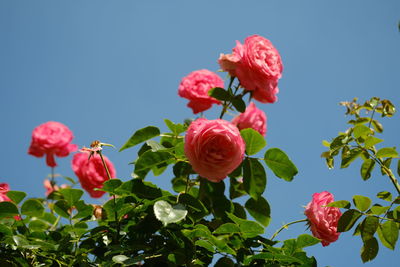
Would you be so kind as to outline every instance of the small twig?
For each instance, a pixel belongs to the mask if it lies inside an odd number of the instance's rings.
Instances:
[[[283,230],[289,228],[287,227],[293,224],[302,222],[306,222],[309,220],[305,219],[301,219],[301,220],[294,221],[286,224],[284,225],[274,233],[270,239],[271,239],[271,241]]]

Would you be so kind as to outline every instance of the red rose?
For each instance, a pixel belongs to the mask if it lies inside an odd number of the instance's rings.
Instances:
[[[78,153],[73,156],[72,164],[72,168],[79,180],[83,189],[84,189],[89,193],[91,197],[96,198],[100,198],[106,192],[102,191],[93,190],[96,188],[103,188],[103,183],[109,179],[101,159],[99,155],[93,154],[89,159],[89,153],[83,153]],[[112,179],[116,177],[116,172],[113,164],[107,157],[103,155],[104,160],[107,166]]]
[[[209,90],[215,87],[224,87],[224,83],[222,79],[216,74],[206,69],[202,69],[193,72],[183,78],[179,86],[178,95],[189,100],[188,107],[192,108],[194,114],[204,111],[211,108],[212,104],[220,104],[220,101],[209,96],[208,93]]]
[[[337,229],[338,222],[341,216],[340,209],[335,207],[324,207],[328,204],[334,201],[333,195],[326,191],[321,192],[313,194],[313,198],[311,202],[306,206],[305,211],[305,215],[307,216],[310,226],[312,234],[317,238],[321,239],[322,246],[328,246],[331,242],[335,242],[338,238],[340,234]]]
[[[57,166],[54,156],[65,157],[69,155],[69,153],[77,150],[77,145],[71,143],[73,136],[72,132],[64,124],[57,122],[50,121],[40,125],[35,128],[32,133],[32,137],[31,144],[28,150],[28,154],[38,157],[46,156],[46,162],[48,166],[53,167]]]
[[[213,182],[219,182],[239,166],[243,159],[245,148],[245,144],[237,127],[227,121],[219,119],[215,120],[209,120],[201,118],[191,123],[187,131],[185,138],[185,153],[194,170],[201,176]]]
[[[264,103],[273,103],[277,101],[276,95],[279,91],[277,85],[282,73],[283,67],[279,53],[269,40],[257,35],[252,35],[254,36],[247,37],[243,45],[238,40],[236,47],[232,49],[234,53],[225,55],[221,54],[218,61],[222,69],[229,72],[230,75],[239,79],[241,85],[247,90],[253,92],[253,98]]]

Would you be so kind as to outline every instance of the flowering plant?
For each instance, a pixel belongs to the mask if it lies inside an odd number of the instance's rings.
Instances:
[[[51,169],[50,181],[45,181],[47,197],[26,199],[26,192],[12,191],[6,183],[0,183],[0,264],[8,266],[206,266],[213,263],[217,266],[316,266],[316,259],[306,253],[305,248],[322,243],[323,247],[337,240],[340,232],[349,231],[362,216],[366,218],[356,226],[355,234],[361,235],[363,243],[361,256],[363,261],[372,260],[378,252],[378,238],[384,246],[394,249],[398,236],[400,219],[399,198],[386,191],[378,193],[378,198],[389,201],[389,205],[372,204],[372,199],[362,196],[353,196],[354,208],[345,200],[333,201],[333,195],[326,191],[314,194],[310,203],[305,208],[305,218],[284,225],[269,238],[265,233],[271,219],[271,208],[264,194],[267,182],[267,170],[286,182],[291,182],[299,171],[287,154],[279,148],[268,148],[265,152],[266,114],[250,100],[266,103],[277,102],[278,84],[283,68],[278,50],[264,37],[255,35],[247,38],[243,44],[238,42],[232,54],[219,56],[220,67],[231,75],[226,89],[218,75],[205,70],[193,72],[183,79],[178,90],[179,95],[189,99],[189,106],[196,114],[211,108],[213,104],[221,104],[220,118],[209,120],[203,116],[183,123],[174,123],[165,118],[167,132],[162,133],[158,127],[148,126],[134,132],[119,151],[124,151],[140,145],[133,166],[132,179],[117,179],[113,163],[104,155],[103,146],[112,146],[96,141],[72,156],[72,168],[79,181],[65,176],[71,185],[58,187],[56,178],[61,177],[54,174],[55,156],[64,157],[78,148],[71,144],[73,134],[65,125],[55,122],[43,124],[34,130],[29,154],[40,157],[46,155],[48,165]],[[388,176],[400,195],[400,187],[390,166],[393,159],[399,158],[395,148],[375,148],[382,140],[375,136],[375,132],[382,132],[382,125],[372,116],[376,113],[391,117],[395,110],[390,101],[373,98],[361,106],[356,101],[343,103],[347,108],[347,113],[356,117],[348,122],[353,126],[330,142],[323,142],[330,149],[322,154],[331,169],[334,165],[334,158],[341,155],[341,167],[345,168],[358,158],[362,158],[361,176],[365,180],[370,179],[374,165],[379,165],[383,174]],[[286,240],[276,240],[281,231],[298,221],[310,226],[311,234],[302,234]],[[147,181],[145,177],[162,175],[172,166],[172,192],[166,191]],[[109,198],[101,205],[89,203],[82,199],[84,191],[75,187],[80,185],[93,199],[108,194]],[[231,123],[223,117],[232,112],[238,113]],[[370,117],[359,116],[362,110],[373,111]],[[347,209],[342,215],[339,208]],[[229,188],[229,194],[225,194],[225,188]]]

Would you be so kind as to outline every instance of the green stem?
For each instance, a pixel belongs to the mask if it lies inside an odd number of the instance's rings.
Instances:
[[[223,102],[223,107],[219,117],[219,119],[223,119],[222,118],[227,110],[229,106],[230,103],[226,101]],[[230,90],[232,85],[235,78],[236,77],[230,77],[230,81],[228,87],[228,91]]]
[[[289,225],[290,227],[290,225],[302,222],[306,222],[309,220],[305,219],[300,219],[302,220],[297,220],[286,224],[284,225],[279,229],[272,235],[271,240],[272,240],[283,230],[288,228]]]

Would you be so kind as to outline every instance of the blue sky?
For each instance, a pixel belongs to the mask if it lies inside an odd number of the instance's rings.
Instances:
[[[281,54],[284,66],[277,103],[257,105],[268,115],[268,132],[266,138],[269,147],[279,147],[288,153],[299,169],[299,173],[294,182],[288,183],[277,179],[269,171],[267,189],[265,195],[272,207],[272,222],[266,231],[268,237],[284,223],[303,218],[303,206],[309,202],[313,193],[328,190],[338,199],[351,199],[352,195],[362,194],[373,197],[377,192],[390,188],[390,183],[376,171],[370,181],[364,182],[359,177],[359,163],[349,169],[328,170],[320,156],[323,149],[321,140],[330,138],[346,128],[344,110],[337,102],[358,97],[362,100],[375,96],[391,99],[395,105],[400,106],[399,84],[400,36],[397,25],[400,20],[400,2],[392,1],[173,1],[12,1],[2,0],[0,4],[0,138],[2,147],[0,181],[9,183],[12,189],[27,191],[30,196],[44,196],[42,181],[50,171],[43,160],[27,155],[32,129],[43,122],[54,120],[65,124],[75,133],[74,143],[84,146],[97,139],[120,147],[134,131],[148,125],[163,126],[164,117],[178,122],[193,116],[184,99],[178,98],[177,89],[181,78],[194,70],[206,68],[216,72],[219,68],[217,60],[220,53],[230,53],[237,40],[243,41],[249,35],[258,34],[270,39]],[[338,242],[323,248],[319,245],[308,249],[309,253],[316,256],[320,266],[362,266],[359,256],[361,241],[344,232]],[[133,168],[127,164],[135,158],[135,149],[120,152],[110,149],[105,154],[116,164],[118,177],[127,181]],[[385,129],[384,138],[388,146],[398,146],[399,115],[391,119],[382,119]],[[399,259],[399,249],[393,252],[381,246],[378,258],[364,266],[395,266]],[[57,173],[74,177],[70,164],[71,157],[58,159]],[[307,232],[302,224],[281,233],[281,238],[289,238]],[[151,181],[168,190],[171,173],[157,177],[148,177]],[[209,120],[215,118],[220,111],[218,107],[204,113]]]

